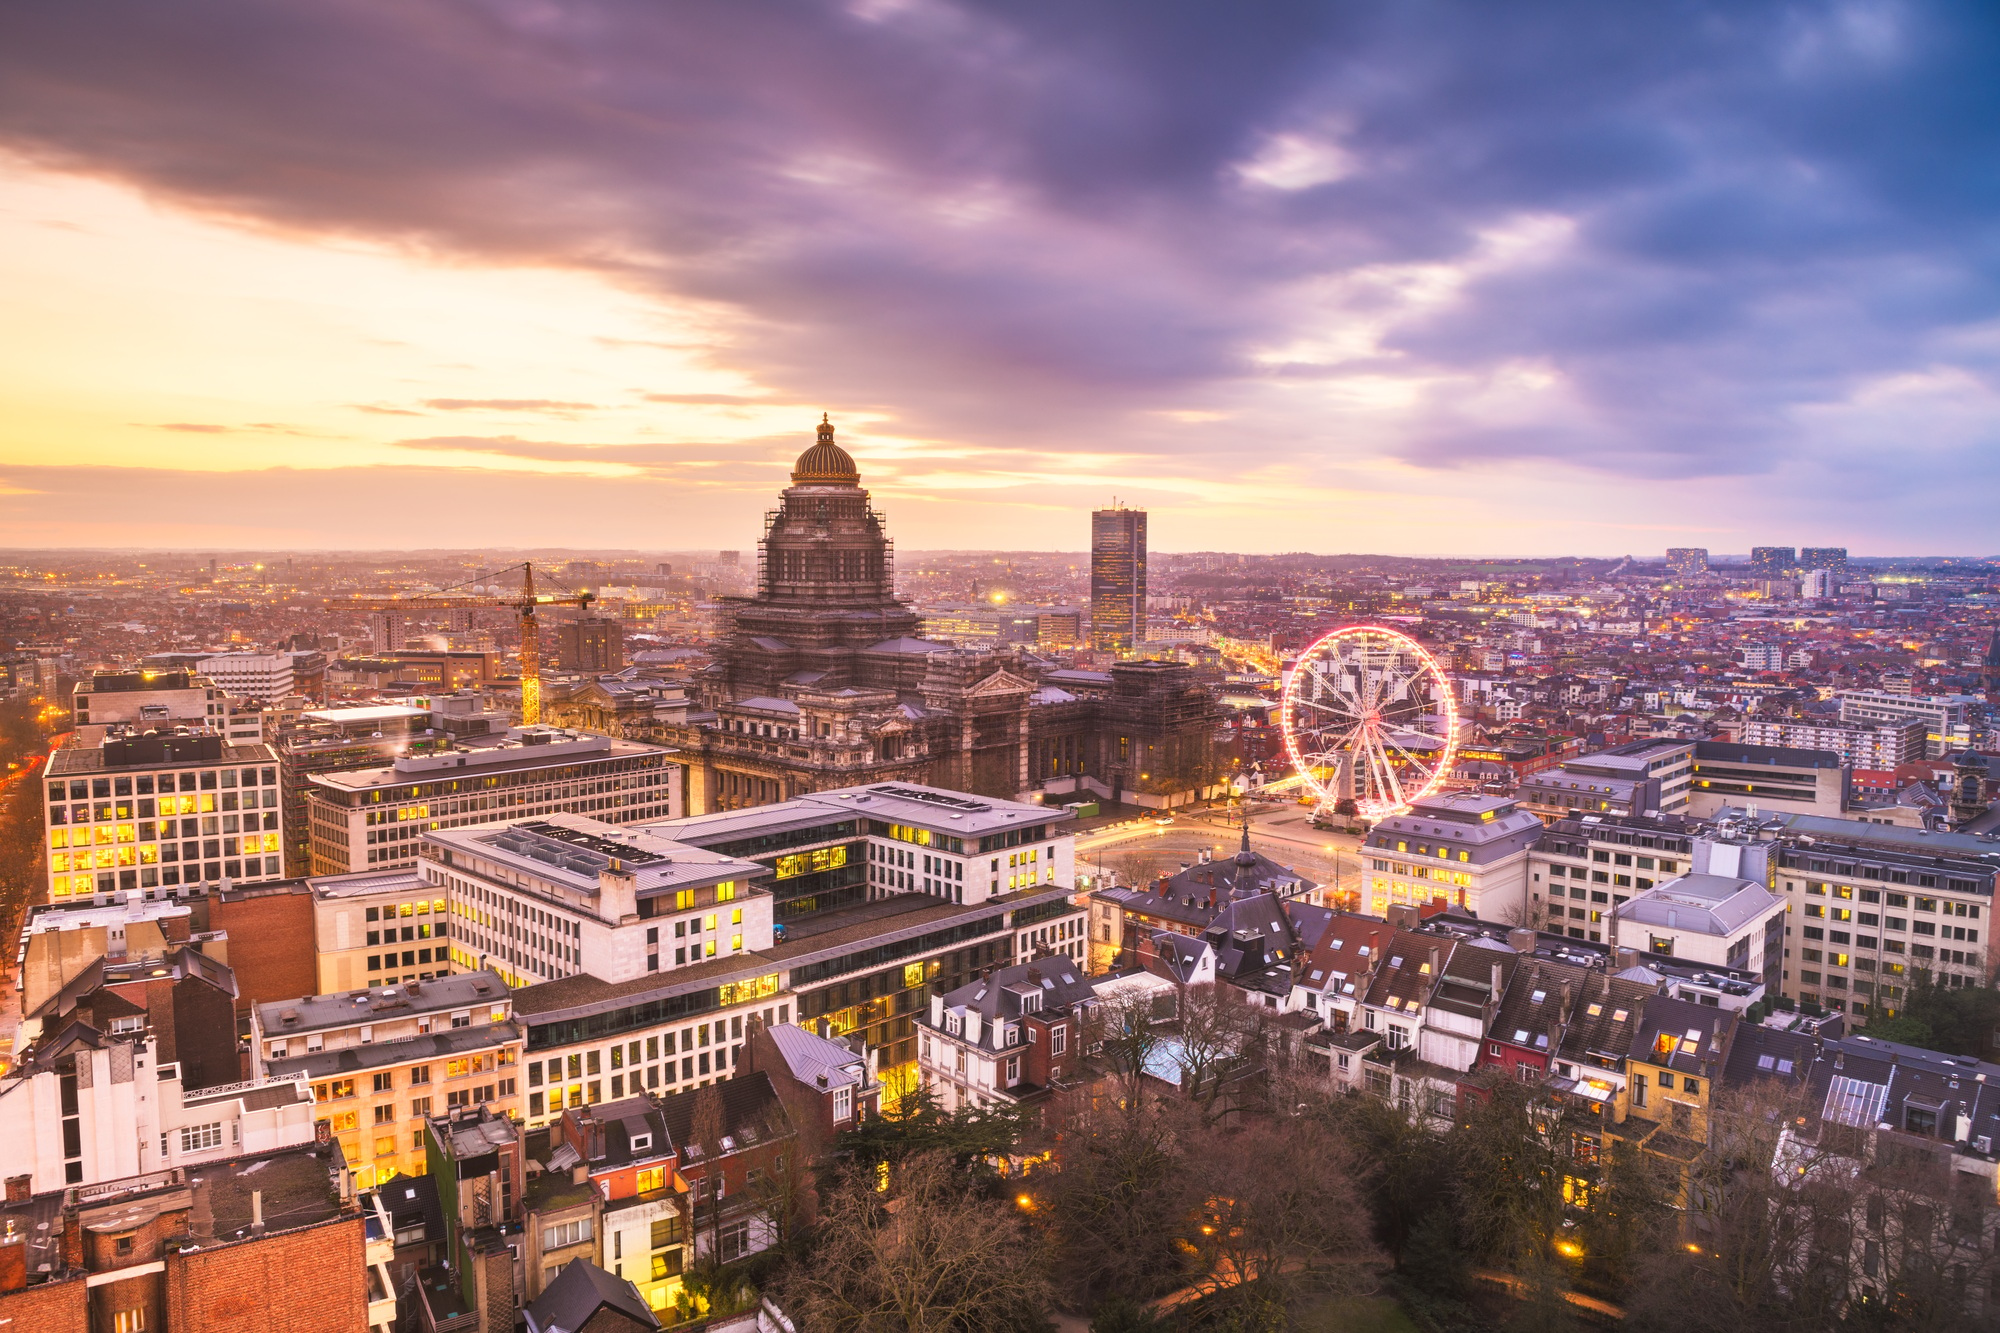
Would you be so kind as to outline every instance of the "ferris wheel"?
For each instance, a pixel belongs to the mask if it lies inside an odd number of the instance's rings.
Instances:
[[[1359,625],[1334,629],[1311,644],[1285,679],[1280,727],[1301,781],[1325,810],[1351,798],[1355,813],[1372,822],[1407,809],[1411,803],[1438,790],[1453,768],[1458,743],[1458,716],[1450,683],[1430,653],[1406,634],[1382,627]]]

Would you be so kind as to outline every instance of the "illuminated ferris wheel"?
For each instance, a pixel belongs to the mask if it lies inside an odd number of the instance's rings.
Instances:
[[[1374,626],[1348,626],[1326,633],[1306,650],[1284,681],[1281,722],[1285,743],[1302,782],[1327,810],[1350,798],[1356,814],[1373,822],[1404,810],[1415,800],[1437,791],[1452,769],[1458,744],[1458,716],[1450,684],[1435,660],[1417,641],[1398,631]]]

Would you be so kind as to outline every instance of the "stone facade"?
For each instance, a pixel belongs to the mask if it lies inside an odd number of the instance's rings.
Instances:
[[[1223,719],[1214,695],[1183,664],[1158,662],[1119,663],[1108,673],[1054,673],[1030,651],[956,648],[918,638],[919,615],[894,595],[892,543],[850,456],[835,443],[832,425],[823,422],[766,523],[760,549],[757,594],[728,602],[729,625],[712,666],[697,679],[698,711],[657,734],[688,767],[687,811],[705,813],[782,801],[804,793],[891,779],[1014,799],[1072,793],[1160,805],[1179,804],[1211,792],[1221,779],[1215,740]]]

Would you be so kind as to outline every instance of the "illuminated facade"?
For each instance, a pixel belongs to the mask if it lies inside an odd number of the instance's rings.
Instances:
[[[51,755],[44,787],[49,898],[57,904],[107,894],[229,881],[240,885],[283,877],[277,763],[271,747],[261,744],[229,745],[220,735],[146,735],[111,739],[98,747],[67,745]]]
[[[316,1115],[330,1137],[337,1138],[361,1188],[371,1188],[399,1174],[424,1174],[426,1167],[425,1125],[428,1118],[460,1107],[488,1106],[497,1114],[518,1115],[522,1037],[507,987],[490,972],[403,985],[261,1004],[252,1008],[251,1059],[255,1078],[301,1079],[313,1088]]]
[[[1090,644],[1094,650],[1128,654],[1146,637],[1147,559],[1147,512],[1117,507],[1092,513]]]
[[[1407,812],[1379,822],[1365,840],[1363,855],[1367,857],[1366,893],[1360,910],[1381,917],[1395,904],[1428,905],[1440,902],[1486,920],[1516,924],[1528,921],[1528,869],[1530,853],[1542,835],[1543,823],[1509,799],[1464,791],[1428,797],[1414,803]]]

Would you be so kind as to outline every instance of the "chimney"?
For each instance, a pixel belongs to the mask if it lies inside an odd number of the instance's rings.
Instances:
[[[255,1233],[261,1234],[264,1229],[262,1194],[261,1190],[253,1190],[251,1194],[252,1216],[251,1230]]]
[[[1491,994],[1497,998],[1501,993],[1503,982],[1503,966],[1497,961],[1491,965]]]
[[[1516,927],[1508,930],[1507,943],[1520,954],[1534,954],[1537,942],[1537,934],[1532,928]]]
[[[28,1201],[32,1193],[32,1174],[22,1174],[5,1178],[5,1201],[10,1204]]]
[[[1634,948],[1623,946],[1619,946],[1614,950],[1613,957],[1614,970],[1622,971],[1639,965],[1640,959],[1639,951]]]
[[[1407,904],[1390,904],[1386,910],[1386,918],[1390,926],[1399,929],[1414,929],[1419,924],[1420,918],[1417,907]]]
[[[1440,950],[1435,944],[1428,949],[1428,957],[1430,973],[1434,977],[1438,975],[1440,966]]]

